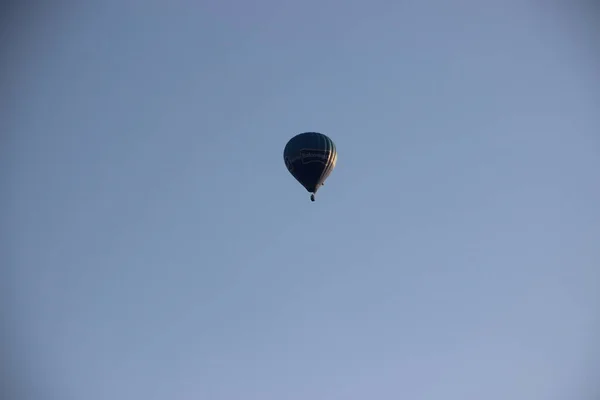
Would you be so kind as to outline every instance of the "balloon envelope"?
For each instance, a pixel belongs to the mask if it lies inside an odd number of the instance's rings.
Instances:
[[[335,144],[329,137],[323,134],[315,132],[306,132],[297,135],[290,139],[286,145],[283,153],[285,164],[288,170],[297,181],[305,187],[307,191],[314,194],[325,181],[334,169],[337,159],[337,153]]]

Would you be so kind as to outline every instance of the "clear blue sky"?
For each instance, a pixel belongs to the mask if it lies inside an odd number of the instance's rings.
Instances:
[[[10,54],[10,128],[1,168],[8,190],[3,213],[10,231],[10,304],[12,369],[38,398],[101,400],[364,400],[368,399],[455,400],[572,400],[591,384],[598,327],[600,272],[600,125],[597,66],[585,22],[557,6],[533,6],[525,1],[308,1],[291,3],[271,0],[247,2],[99,2],[94,6],[47,9],[13,30]],[[309,129],[327,133],[337,144],[339,163],[315,203],[286,170],[281,154],[289,137]]]

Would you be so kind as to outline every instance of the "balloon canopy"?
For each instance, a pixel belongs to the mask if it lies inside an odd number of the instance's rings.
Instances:
[[[313,132],[306,132],[297,135],[291,138],[286,145],[283,153],[285,165],[291,174],[307,191],[311,193],[311,200],[314,201],[314,196],[334,169],[337,161],[337,153],[335,144],[329,137],[321,133]]]

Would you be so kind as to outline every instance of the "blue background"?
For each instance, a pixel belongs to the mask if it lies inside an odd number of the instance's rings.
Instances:
[[[9,97],[1,172],[6,186],[3,215],[9,245],[7,339],[12,372],[33,397],[96,400],[210,399],[279,400],[426,399],[495,400],[574,399],[598,379],[594,367],[598,325],[600,266],[598,60],[591,56],[593,25],[574,9],[519,1],[308,1],[292,3],[262,0],[251,2],[99,2],[95,5],[47,8],[15,20],[6,46]],[[310,129],[326,133],[335,141],[339,155],[337,166],[314,204],[285,168],[281,153],[289,137]]]

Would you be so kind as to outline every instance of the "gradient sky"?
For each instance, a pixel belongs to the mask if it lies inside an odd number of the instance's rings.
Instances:
[[[42,10],[13,26],[9,54],[10,121],[2,167],[8,193],[3,213],[10,231],[10,371],[28,387],[29,397],[85,400],[370,400],[574,400],[592,381],[600,295],[600,152],[599,77],[584,20],[550,3],[518,1],[289,1],[192,2],[118,1]],[[337,143],[338,165],[315,201],[286,171],[281,153],[290,136],[310,129],[326,133]]]

